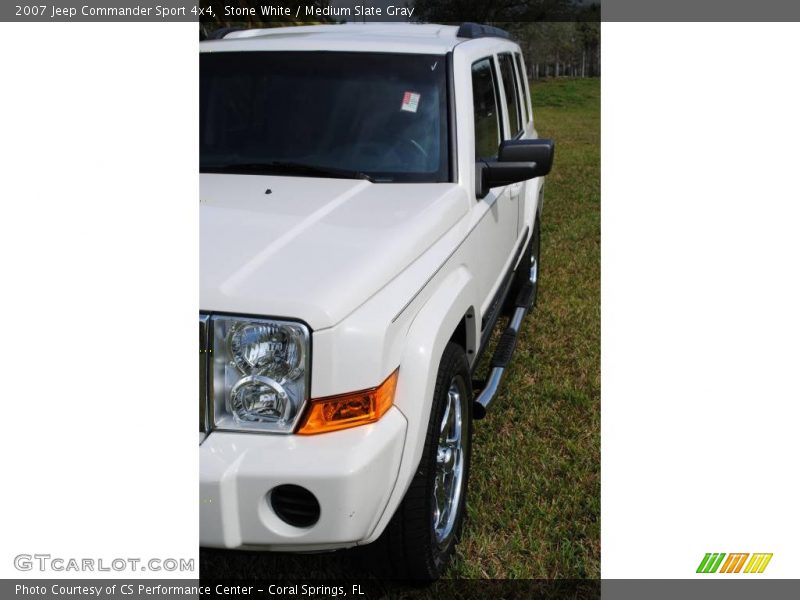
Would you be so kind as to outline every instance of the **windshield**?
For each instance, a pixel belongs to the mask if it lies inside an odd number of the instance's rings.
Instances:
[[[445,56],[335,52],[223,52],[200,54],[200,170],[206,172],[260,173],[328,177],[362,177],[373,181],[438,182],[449,181]]]

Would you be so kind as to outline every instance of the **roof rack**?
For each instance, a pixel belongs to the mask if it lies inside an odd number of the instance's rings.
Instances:
[[[503,29],[497,27],[475,23],[469,22],[462,24],[459,28],[455,37],[472,39],[486,37],[498,37],[507,39],[511,39],[510,33]]]

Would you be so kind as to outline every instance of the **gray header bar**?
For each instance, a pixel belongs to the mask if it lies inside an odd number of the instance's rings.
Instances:
[[[158,0],[158,2],[113,0],[13,0],[0,2],[0,21],[5,22],[125,22],[141,21],[146,22],[190,22],[199,20],[201,5],[197,2],[186,0]]]
[[[607,22],[751,22],[800,21],[800,1],[795,0],[602,0],[602,21]]]
[[[414,0],[332,0],[328,3],[314,0],[253,0],[246,2],[238,0],[158,0],[151,2],[144,0],[14,0],[0,3],[0,22],[45,22],[49,21],[110,22],[116,21],[177,22],[201,21],[208,24],[238,22],[251,23],[313,21],[374,21],[417,20],[425,17],[419,10],[409,16],[397,13],[397,7],[414,6]],[[668,22],[800,21],[800,0],[595,0],[586,0],[575,5],[582,10],[592,6],[601,6],[602,21],[631,22]],[[448,4],[448,19],[462,22],[489,20],[499,23],[531,20],[542,21],[560,21],[573,19],[578,12],[547,13],[535,10],[542,5],[541,0],[522,0],[506,9],[495,7],[487,17],[486,2],[475,0],[455,0]],[[351,8],[350,16],[331,9]],[[580,13],[592,18],[596,18],[597,10]]]

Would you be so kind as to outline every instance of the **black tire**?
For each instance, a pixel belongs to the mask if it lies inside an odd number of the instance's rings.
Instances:
[[[472,418],[472,391],[470,370],[464,348],[448,342],[440,362],[422,459],[406,495],[383,534],[376,543],[376,552],[371,556],[379,573],[392,579],[427,581],[438,579],[445,571],[451,560],[462,531],[465,514],[467,488],[471,458]],[[453,406],[450,393],[454,385],[458,387],[461,395],[461,455],[463,459],[460,480],[460,491],[457,501],[450,505],[456,508],[448,537],[440,540],[439,535],[447,532],[443,529],[436,531],[437,516],[434,489],[444,489],[437,486],[437,481],[446,467],[444,460],[439,461],[440,435],[448,405]],[[449,519],[443,519],[444,511],[439,523]],[[454,465],[459,461],[454,457]]]
[[[538,281],[540,270],[540,230],[539,219],[537,215],[533,229],[533,233],[524,251],[513,277],[513,282],[508,297],[507,309],[513,309],[513,306],[521,289],[530,281],[532,268],[536,269],[534,288],[530,310],[532,310],[536,305],[538,290]]]

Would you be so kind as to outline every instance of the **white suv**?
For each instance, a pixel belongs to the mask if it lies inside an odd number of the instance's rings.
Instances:
[[[522,319],[535,303],[543,181],[553,162],[553,141],[537,139],[521,50],[502,30],[476,25],[352,24],[232,31],[200,44],[200,541],[206,547],[308,552],[376,543],[397,577],[438,578],[452,556],[464,519],[473,420],[484,416],[510,360]],[[473,373],[502,314],[511,317],[494,351],[487,380],[473,383]]]

